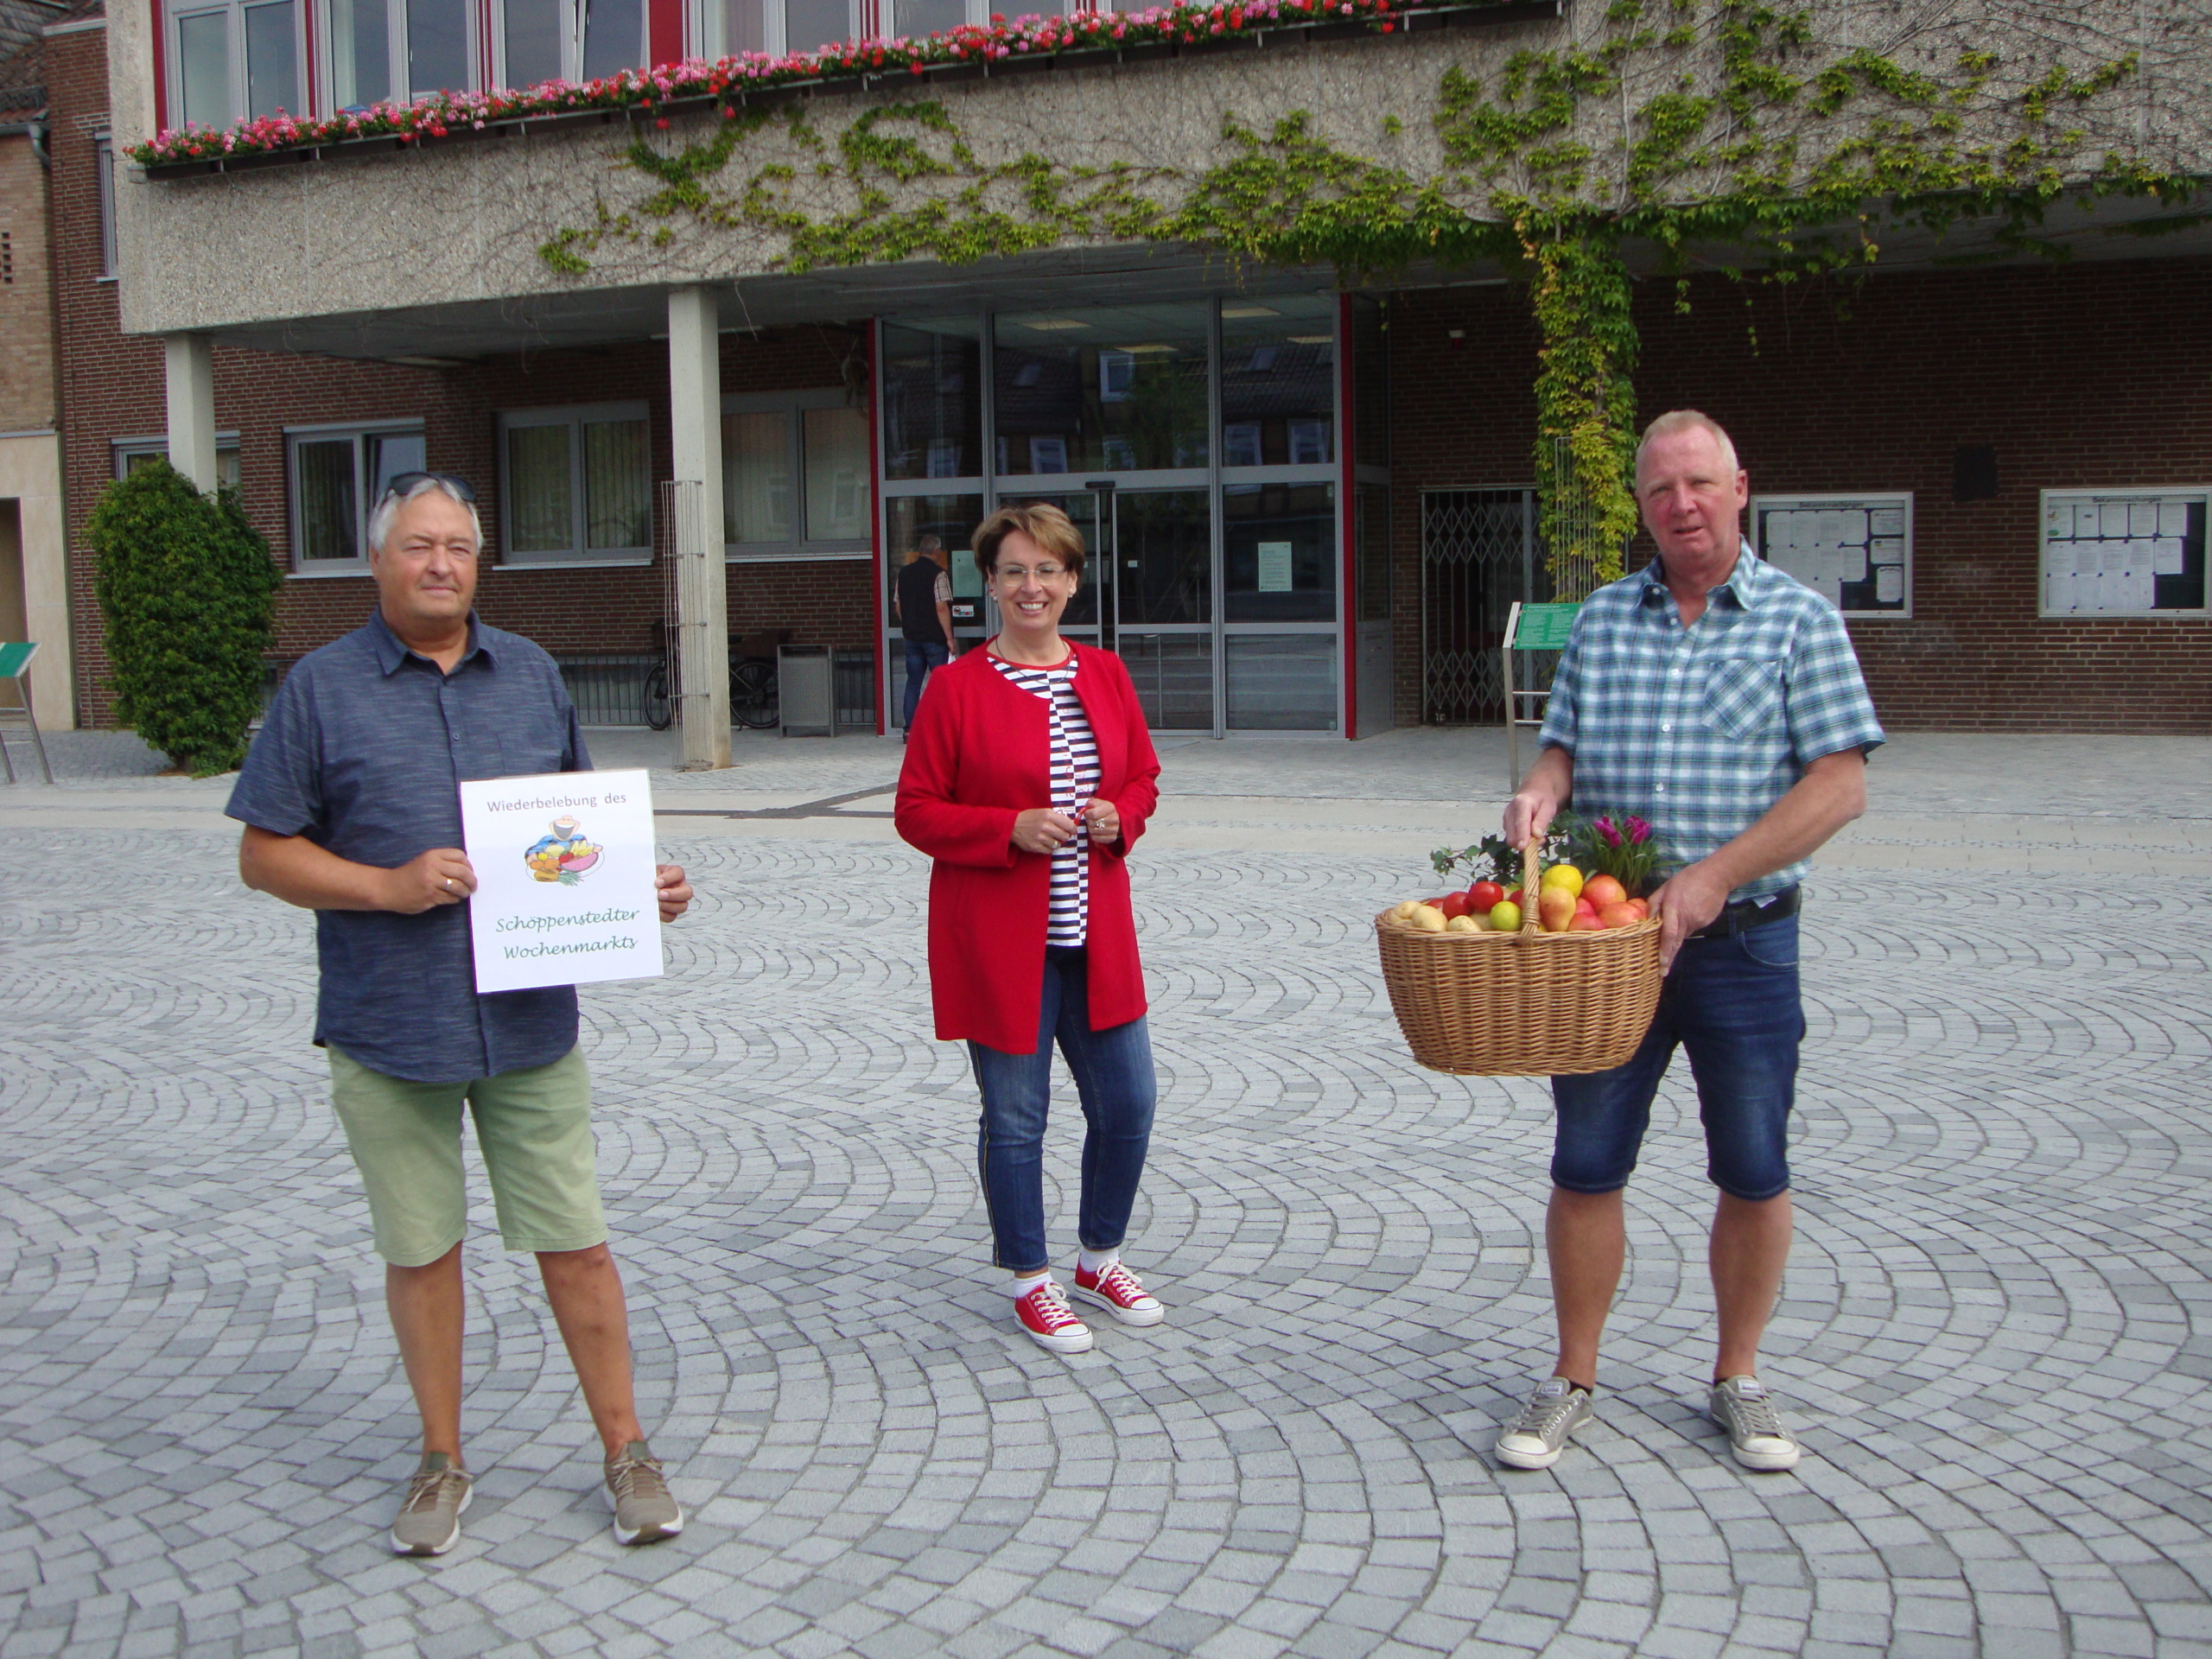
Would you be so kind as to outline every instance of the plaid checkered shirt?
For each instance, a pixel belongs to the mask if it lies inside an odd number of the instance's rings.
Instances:
[[[1573,808],[1585,817],[1639,815],[1653,825],[1665,874],[1710,855],[1751,827],[1823,755],[1853,747],[1869,751],[1885,741],[1841,615],[1820,595],[1756,556],[1746,543],[1727,582],[1712,590],[1700,621],[1685,629],[1658,563],[1599,589],[1584,602],[1553,682],[1541,742],[1566,750],[1573,759]],[[1800,882],[1809,867],[1803,860],[1737,888],[1731,899],[1766,897]]]

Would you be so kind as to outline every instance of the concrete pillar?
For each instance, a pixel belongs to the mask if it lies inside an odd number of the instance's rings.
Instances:
[[[695,285],[671,287],[668,293],[670,382],[673,439],[672,545],[678,565],[677,582],[684,766],[689,769],[728,767],[731,758],[719,355],[719,304],[713,289]]]
[[[213,493],[219,482],[210,341],[205,335],[185,334],[166,336],[168,458],[171,465],[204,493]]]

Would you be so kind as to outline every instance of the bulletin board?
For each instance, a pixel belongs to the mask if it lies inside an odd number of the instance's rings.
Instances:
[[[1758,556],[1819,593],[1846,616],[1906,618],[1911,615],[1913,496],[1907,492],[1753,497],[1751,505],[1751,543]]]
[[[2095,616],[2200,617],[2207,614],[2207,529],[2212,491],[2200,486],[2167,488],[2041,492],[2040,616],[2046,618]]]

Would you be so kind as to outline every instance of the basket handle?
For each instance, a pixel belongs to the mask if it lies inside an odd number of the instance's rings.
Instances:
[[[1541,836],[1532,834],[1522,849],[1522,918],[1519,936],[1524,938],[1535,936],[1539,931],[1537,898],[1539,894]]]

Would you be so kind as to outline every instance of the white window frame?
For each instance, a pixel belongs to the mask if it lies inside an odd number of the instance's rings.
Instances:
[[[460,86],[413,88],[409,85],[407,41],[407,0],[387,0],[386,31],[387,78],[391,102],[401,105],[435,92],[474,92],[484,72],[486,20],[484,6],[471,3],[463,8],[467,22],[465,53],[469,69],[468,80]],[[338,104],[336,92],[335,30],[328,0],[310,0],[314,10],[317,86],[323,115],[333,116],[351,106]],[[496,48],[503,52],[504,36],[499,16],[504,16],[495,1],[491,28]],[[494,80],[503,79],[495,71]]]
[[[2212,614],[2212,567],[2206,569],[2206,604],[2194,608],[2052,608],[2052,578],[2061,573],[2053,569],[2053,544],[2070,547],[2084,538],[2053,537],[2054,510],[2063,503],[2069,512],[2087,504],[2120,504],[2173,502],[2201,504],[2205,510],[2207,543],[2212,544],[2212,486],[2178,485],[2166,486],[2049,489],[2038,492],[2038,533],[2037,615],[2040,620],[2201,620]],[[2115,540],[2165,540],[2155,535],[2150,537],[2100,538]],[[2207,546],[2208,559],[2212,559],[2212,545]]]
[[[711,60],[730,54],[725,0],[687,0],[687,38],[696,44],[699,55]],[[848,39],[891,38],[895,33],[896,0],[848,0]],[[763,50],[771,56],[780,56],[792,50],[811,50],[819,41],[796,48],[791,41],[785,0],[763,0]],[[976,26],[988,23],[992,10],[991,0],[963,0],[963,22]],[[1051,1],[1029,9],[1046,16],[1063,16],[1066,0]]]
[[[180,24],[183,18],[219,12],[226,16],[228,60],[229,110],[225,119],[213,124],[219,130],[253,115],[247,103],[248,72],[244,12],[254,0],[164,0],[161,18],[165,51],[168,124],[181,129],[185,120],[183,57]],[[312,82],[306,52],[306,14],[310,0],[292,0],[294,68],[299,108],[286,112],[303,119],[312,117]]]
[[[339,104],[336,90],[337,74],[335,30],[329,0],[315,0],[317,80],[326,116],[334,116],[354,105]],[[409,99],[402,89],[405,78],[405,9],[404,0],[387,0],[386,25],[386,84],[393,101],[404,104]],[[474,62],[479,55],[473,48],[476,27],[474,6],[471,10],[471,60]]]
[[[578,24],[582,10],[579,0],[559,0],[563,19],[561,79],[582,80],[583,37]],[[506,9],[503,0],[490,0],[493,79],[498,86],[515,91],[515,85],[508,73],[505,23]],[[651,0],[640,0],[639,35],[634,63],[628,67],[645,68],[651,67]],[[720,18],[710,0],[692,0],[708,6],[707,15]]]
[[[424,435],[424,423],[420,418],[291,426],[284,429],[286,494],[290,575],[305,579],[363,575],[370,573],[365,527],[377,502],[371,495],[365,467],[365,438],[391,435]],[[326,442],[346,437],[353,438],[357,509],[357,552],[354,558],[306,560],[301,553],[304,540],[301,518],[302,493],[297,470],[297,451],[301,440]]]
[[[804,412],[812,410],[850,408],[846,394],[837,388],[786,392],[724,395],[721,413],[785,413],[792,491],[793,538],[778,543],[725,542],[726,563],[768,563],[873,558],[874,539],[865,532],[855,537],[809,539],[806,535],[807,480],[804,462]],[[945,480],[931,479],[910,481],[942,486]],[[917,493],[944,493],[939,488]]]
[[[93,139],[101,241],[101,268],[96,282],[114,282],[118,276],[118,250],[117,238],[115,176],[111,133],[104,130],[94,133]]]
[[[632,567],[651,564],[653,556],[652,542],[630,548],[594,549],[585,545],[588,511],[583,486],[582,426],[590,423],[636,420],[646,423],[648,513],[657,513],[652,466],[652,428],[648,404],[640,401],[518,409],[499,411],[497,421],[500,565],[512,569]],[[516,428],[567,425],[572,485],[570,548],[565,551],[516,553],[513,550],[508,434]]]
[[[1770,549],[1766,538],[1767,514],[1776,512],[1817,512],[1828,509],[1903,512],[1902,601],[1900,604],[1847,610],[1837,605],[1840,613],[1851,620],[1910,620],[1914,596],[1915,512],[1913,492],[1871,491],[1853,493],[1753,495],[1748,505],[1747,537],[1758,557],[1819,592],[1817,585],[1808,578],[1813,572],[1790,561],[1783,549]],[[1873,540],[1871,531],[1868,544],[1870,571],[1876,564],[1872,556]]]
[[[166,459],[168,454],[168,442],[165,434],[112,438],[111,442],[112,473],[118,482],[127,475],[129,461],[132,456],[152,455]],[[235,457],[240,452],[240,437],[237,429],[218,431],[216,437],[219,472],[221,456],[226,452]]]

